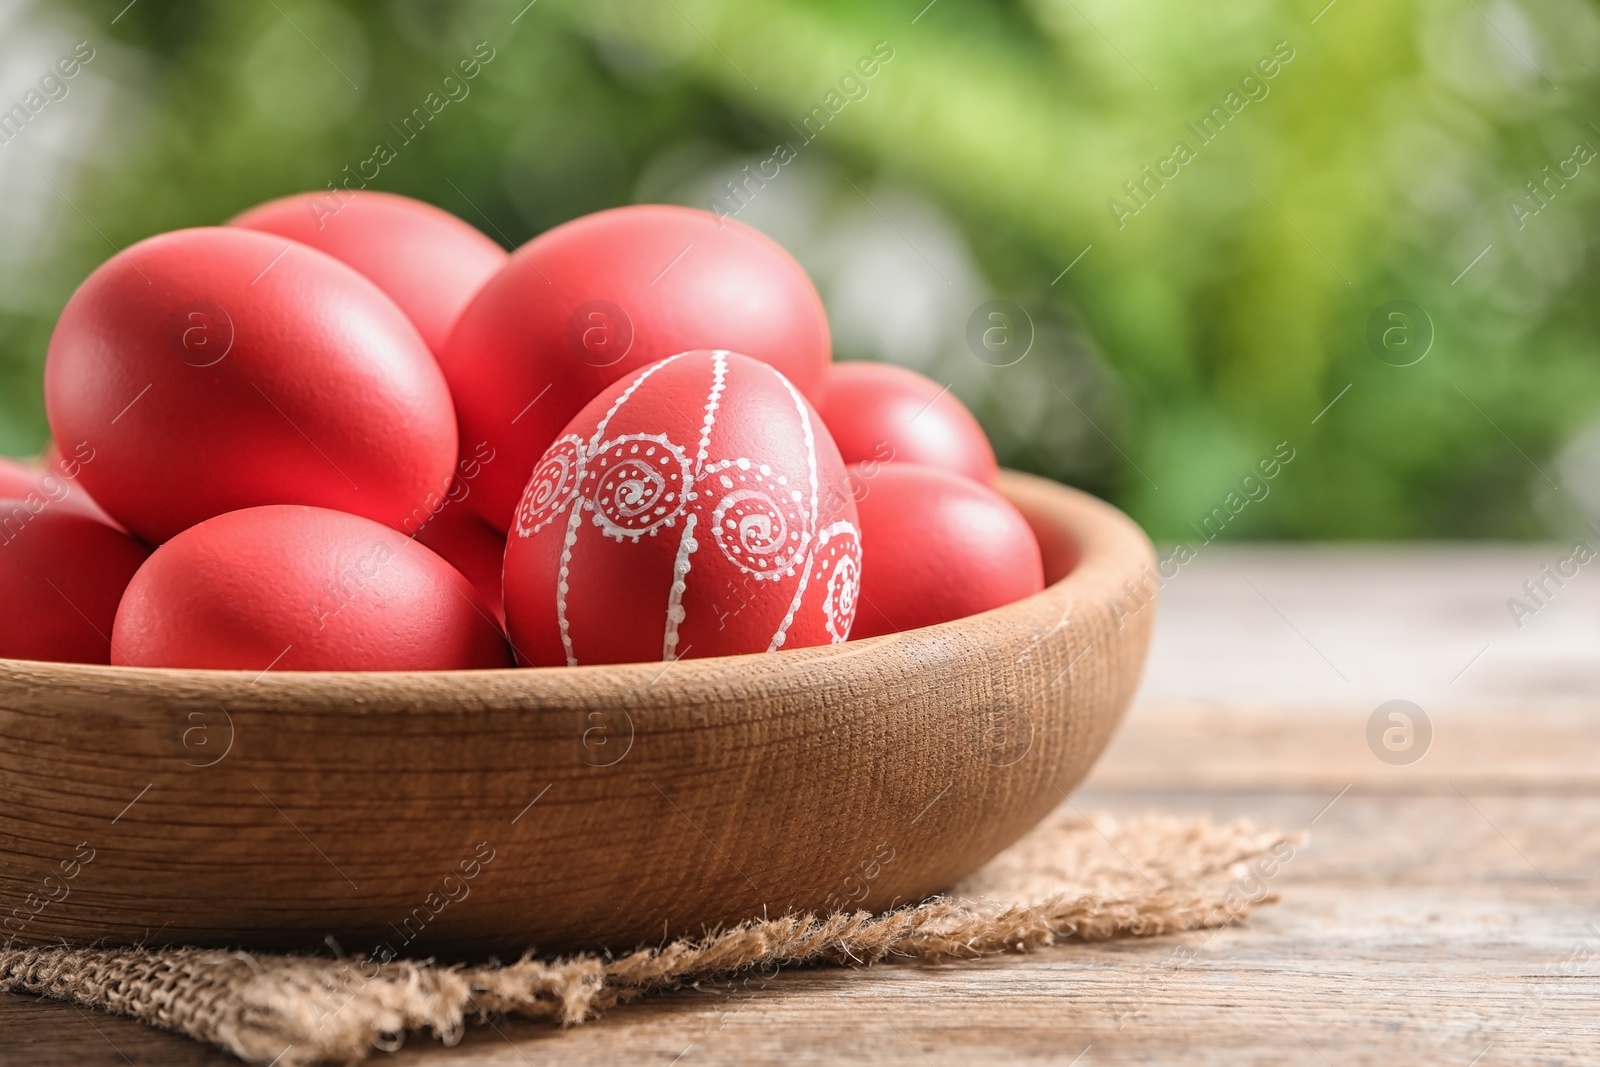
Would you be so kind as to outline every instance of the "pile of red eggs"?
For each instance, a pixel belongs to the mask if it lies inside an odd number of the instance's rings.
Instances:
[[[633,206],[586,216],[546,232],[511,255],[462,220],[416,200],[369,192],[284,198],[250,210],[223,226],[160,234],[117,254],[88,277],[64,308],[49,345],[43,387],[54,444],[39,466],[0,465],[0,657],[170,667],[276,670],[416,670],[595,664],[735,654],[823,644],[925,626],[996,607],[1042,588],[1040,551],[1023,517],[995,491],[995,455],[972,415],[938,383],[887,364],[832,363],[829,327],[818,293],[800,266],[770,239],[734,221],[678,206]]]

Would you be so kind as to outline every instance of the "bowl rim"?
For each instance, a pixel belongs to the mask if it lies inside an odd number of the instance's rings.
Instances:
[[[353,688],[375,696],[384,693],[478,694],[485,685],[500,688],[508,683],[527,697],[559,699],[565,691],[602,682],[611,691],[648,690],[667,682],[662,694],[723,686],[732,678],[792,672],[797,667],[825,667],[863,656],[880,655],[906,641],[952,650],[971,645],[959,638],[995,626],[1005,631],[1034,617],[1039,606],[1091,599],[1095,590],[1123,597],[1113,582],[1126,577],[1130,552],[1154,560],[1154,550],[1143,530],[1123,512],[1092,494],[1037,475],[1001,469],[996,488],[1021,511],[1040,539],[1048,578],[1053,558],[1044,535],[1068,534],[1073,543],[1053,553],[1073,557],[1057,577],[1037,593],[1005,605],[938,624],[841,643],[730,655],[628,663],[420,671],[253,671],[236,669],[147,667],[0,658],[0,689],[11,684],[46,684],[99,691],[165,687],[194,696],[227,694],[237,700],[252,692],[265,697]]]

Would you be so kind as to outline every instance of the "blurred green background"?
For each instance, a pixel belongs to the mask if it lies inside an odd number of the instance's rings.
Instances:
[[[748,183],[737,216],[779,238],[811,271],[830,308],[839,358],[894,359],[949,383],[988,427],[1004,462],[1083,486],[1126,507],[1159,539],[1201,542],[1200,520],[1226,507],[1226,537],[1523,537],[1576,534],[1600,514],[1600,367],[1592,259],[1600,186],[1600,16],[1581,0],[1238,0],[1221,8],[1166,0],[935,0],[569,0],[444,2],[0,0],[0,108],[10,108],[80,39],[95,56],[0,152],[0,452],[30,454],[45,442],[40,369],[54,318],[76,284],[116,248],[166,229],[215,223],[263,199],[341,181],[383,141],[398,152],[370,186],[420,197],[461,215],[510,246],[581,213],[642,199],[735,207],[725,186],[787,145],[794,157],[766,184]],[[407,144],[395,129],[483,41],[494,51],[482,74]],[[1283,443],[1295,457],[1249,504],[1240,480]],[[840,82],[875,50],[890,57],[870,79]]]

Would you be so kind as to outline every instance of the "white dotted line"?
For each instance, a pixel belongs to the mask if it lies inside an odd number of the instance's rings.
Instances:
[[[617,398],[597,425],[594,435],[590,439],[588,447],[591,454],[595,452],[612,418],[646,380],[659,370],[681,358],[688,353],[680,353],[656,363],[645,369]]]
[[[801,420],[807,455],[810,496],[810,510],[802,514],[802,544],[799,556],[802,569],[794,597],[782,623],[770,642],[768,651],[775,651],[783,645],[808,585],[811,569],[813,542],[811,527],[818,518],[818,467],[814,436],[806,402],[785,376],[769,370],[785,386],[794,401]]]
[[[572,549],[576,542],[583,509],[583,502],[580,496],[574,499],[561,553],[556,594],[556,605],[559,629],[568,666],[578,666],[570,631],[570,626],[566,610]]]
[[[686,577],[691,568],[691,556],[698,548],[698,540],[693,536],[698,516],[691,512],[687,517],[675,560],[673,582],[669,596],[663,645],[663,660],[669,661],[677,658],[677,649],[679,638],[679,627],[686,617],[686,612],[682,604],[682,598],[686,588]]]
[[[567,599],[572,550],[576,543],[584,505],[581,481],[576,485],[576,492],[560,559],[556,597],[558,624],[568,665],[577,666],[567,613]],[[599,444],[611,420],[646,380],[663,367],[681,358],[687,353],[680,353],[652,365],[639,374],[617,398],[600,421],[585,450],[580,451],[579,458],[584,465],[597,454]]]
[[[713,382],[708,396],[699,443],[695,473],[696,479],[700,476],[708,457],[709,444],[716,413],[725,385],[727,366],[726,352],[720,350],[713,353]]]
[[[687,583],[687,575],[692,566],[691,557],[699,546],[694,534],[696,517],[691,509],[688,514],[675,559],[673,577],[666,613],[663,643],[663,660],[676,659],[680,625],[687,616],[682,603]],[[713,379],[707,396],[694,471],[682,489],[685,509],[696,495],[693,491],[704,471],[708,456],[710,439],[721,395],[724,389],[727,366],[726,352],[719,350],[713,353]]]

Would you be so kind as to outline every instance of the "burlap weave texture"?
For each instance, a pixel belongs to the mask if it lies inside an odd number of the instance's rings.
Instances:
[[[1297,843],[1242,823],[1219,826],[1205,819],[1148,816],[1124,822],[1105,817],[1084,818],[1069,804],[972,877],[940,897],[875,916],[864,913],[768,918],[707,935],[612,955],[592,954],[550,959],[530,952],[506,966],[454,966],[442,961],[400,960],[377,967],[372,961],[181,948],[0,948],[0,990],[43,995],[134,1018],[228,1050],[248,1062],[282,1066],[356,1062],[422,1032],[453,1044],[473,1021],[506,1013],[571,1026],[628,1001],[703,979],[807,965],[863,966],[888,960],[958,960],[1067,942],[1162,934],[1241,922],[1259,905],[1277,900],[1272,880]],[[509,959],[526,947],[507,945]]]

